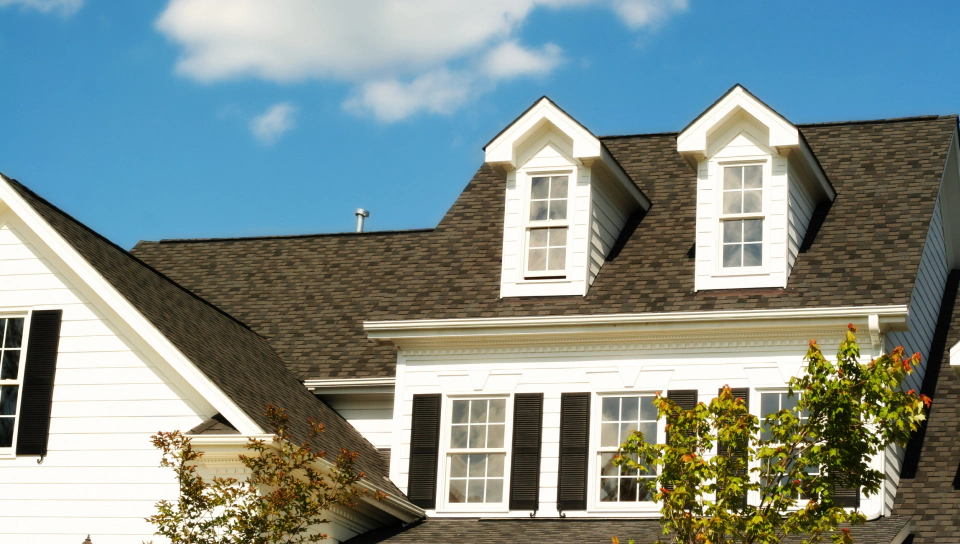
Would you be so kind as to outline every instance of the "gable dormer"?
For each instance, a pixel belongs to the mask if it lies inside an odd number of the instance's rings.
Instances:
[[[599,139],[544,96],[485,146],[485,161],[506,177],[505,207],[501,279],[501,297],[530,296],[585,295],[598,273],[627,220],[635,211],[649,209],[650,203]]]
[[[822,202],[833,201],[836,193],[797,127],[755,97],[740,85],[736,85],[711,107],[690,124],[677,138],[678,151],[697,172],[697,220],[695,278],[695,290],[765,287],[785,288],[815,208]]]

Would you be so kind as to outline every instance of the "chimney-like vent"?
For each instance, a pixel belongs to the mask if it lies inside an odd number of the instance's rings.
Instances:
[[[364,232],[364,221],[366,217],[369,217],[370,213],[369,211],[362,208],[358,208],[355,210],[355,214],[357,217],[356,232]]]

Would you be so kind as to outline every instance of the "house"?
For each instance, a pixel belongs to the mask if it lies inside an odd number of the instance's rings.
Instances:
[[[128,254],[19,183],[3,177],[0,189],[0,313],[9,339],[2,349],[15,362],[0,384],[16,401],[0,403],[0,533],[32,542],[128,542],[149,538],[151,505],[177,490],[148,441],[157,430],[190,430],[210,473],[235,474],[243,441],[266,432],[265,405],[282,405],[297,422],[313,416],[328,427],[316,446],[358,450],[367,488],[388,494],[386,501],[365,500],[355,509],[332,512],[328,532],[336,542],[609,542],[612,535],[648,542],[659,534],[658,509],[610,461],[624,434],[635,428],[663,439],[665,423],[650,415],[650,398],[661,391],[685,406],[708,400],[727,384],[759,415],[785,402],[785,383],[800,370],[809,338],[834,351],[848,322],[857,325],[865,357],[901,346],[924,357],[908,386],[934,397],[929,422],[904,451],[891,449],[872,462],[888,476],[878,496],[848,489],[844,500],[871,519],[853,532],[862,543],[931,542],[960,532],[960,438],[957,434],[960,356],[960,213],[957,116],[795,125],[737,85],[678,133],[598,137],[547,98],[540,99],[485,146],[485,162],[438,225],[430,230],[141,242]]]

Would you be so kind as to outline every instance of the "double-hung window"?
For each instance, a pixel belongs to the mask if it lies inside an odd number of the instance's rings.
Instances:
[[[759,267],[763,264],[763,164],[753,164],[752,165],[730,166],[723,166],[722,208],[720,221],[721,233],[721,262],[724,269]]]
[[[619,467],[613,464],[619,446],[628,439],[633,432],[638,430],[643,433],[644,440],[649,443],[657,443],[659,430],[657,410],[653,403],[654,394],[634,396],[604,396],[601,401],[600,434],[598,456],[599,476],[597,480],[599,485],[598,502],[603,503],[634,503],[652,500],[648,493],[638,484],[638,479],[653,479],[657,475],[652,472],[642,474],[627,467]]]
[[[525,278],[566,277],[569,231],[568,213],[569,175],[541,175],[531,177],[528,219],[526,233],[526,249]]]
[[[760,395],[761,403],[760,407],[761,439],[769,441],[773,439],[772,430],[765,420],[767,416],[778,413],[782,410],[795,411],[799,398],[798,394],[791,395],[784,391],[782,392],[765,392]],[[807,467],[806,471],[810,474],[818,474],[818,467]],[[801,423],[806,423],[808,417],[806,413],[802,413],[798,415]],[[786,475],[781,478],[780,485],[784,485],[788,479]],[[809,497],[802,496],[805,499]]]
[[[448,504],[472,503],[477,504],[498,504],[504,502],[506,449],[505,436],[506,398],[489,399],[457,399],[452,401],[449,446],[447,450],[447,478]]]
[[[10,318],[0,318],[0,373],[0,451],[12,448],[17,427],[19,399],[23,380],[23,367],[21,355],[25,320],[20,316]]]

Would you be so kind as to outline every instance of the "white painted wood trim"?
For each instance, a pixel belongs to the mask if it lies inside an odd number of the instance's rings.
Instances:
[[[396,377],[388,377],[386,378],[365,378],[343,379],[323,379],[305,380],[304,384],[307,389],[318,394],[348,393],[393,393],[396,385]]]

